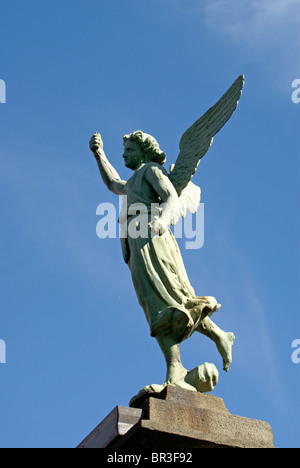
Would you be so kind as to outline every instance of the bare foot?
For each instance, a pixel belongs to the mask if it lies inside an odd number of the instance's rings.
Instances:
[[[196,391],[196,389],[191,385],[184,380],[185,378],[188,374],[188,370],[183,367],[179,362],[175,363],[172,363],[168,368],[168,372],[166,384],[169,385],[176,387],[184,388],[184,389],[192,391]]]
[[[218,338],[216,342],[217,347],[223,359],[223,368],[227,373],[232,362],[232,347],[234,343],[235,337],[233,333],[229,333],[223,332]]]

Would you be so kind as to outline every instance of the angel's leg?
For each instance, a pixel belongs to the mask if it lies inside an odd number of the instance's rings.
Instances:
[[[209,317],[205,317],[200,323],[196,330],[200,333],[206,336],[216,343],[217,348],[223,359],[223,369],[227,372],[232,361],[232,348],[235,338],[234,334],[225,332],[222,330],[215,324],[212,321]]]
[[[175,339],[171,334],[166,334],[163,332],[161,332],[156,335],[156,339],[164,355],[166,362],[167,366],[167,370],[166,383],[174,383],[178,381],[183,380],[187,374],[187,370],[183,366],[181,362],[179,343]]]

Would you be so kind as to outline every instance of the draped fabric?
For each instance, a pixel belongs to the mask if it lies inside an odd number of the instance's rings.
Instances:
[[[143,309],[151,330],[152,337],[162,331],[172,334],[179,342],[189,337],[195,330],[204,316],[211,315],[216,309],[217,303],[214,298],[197,296],[189,281],[178,245],[170,229],[162,235],[153,237],[149,228],[146,236],[139,236],[134,238],[129,235],[121,239],[124,258],[130,269],[135,290],[140,304]],[[150,163],[142,166],[126,184],[126,200],[128,204],[124,206],[119,220],[124,233],[129,224],[138,220],[138,214],[131,214],[131,208],[133,204],[142,204],[151,216],[151,204],[157,204],[161,201],[146,179],[145,175],[148,170],[162,171],[163,175],[167,175],[166,171],[156,163]]]

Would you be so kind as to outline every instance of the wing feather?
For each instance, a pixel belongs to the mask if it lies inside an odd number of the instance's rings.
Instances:
[[[211,108],[184,133],[179,143],[180,151],[178,156],[173,171],[168,175],[179,195],[180,195],[189,182],[196,171],[201,159],[207,152],[210,148],[213,142],[213,138],[230,119],[237,107],[242,94],[244,83],[244,77],[242,74],[233,84],[218,102]]]

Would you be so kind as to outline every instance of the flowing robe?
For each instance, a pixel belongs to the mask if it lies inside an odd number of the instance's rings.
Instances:
[[[141,213],[150,222],[153,215],[153,206],[158,206],[162,201],[159,197],[146,178],[147,171],[151,171],[159,177],[168,177],[167,173],[163,167],[153,162],[141,166],[128,181],[125,188],[126,202],[119,219],[122,226],[123,237],[121,239],[124,259],[130,269],[135,290],[140,304],[143,309],[153,336],[162,331],[167,334],[171,334],[180,342],[189,337],[197,328],[200,322],[205,316],[210,315],[216,310],[217,303],[214,298],[197,296],[189,281],[178,245],[171,231],[167,230],[164,234],[154,236],[147,222],[147,235],[131,236],[129,227],[132,222],[138,230]],[[145,230],[141,229],[141,235]]]

